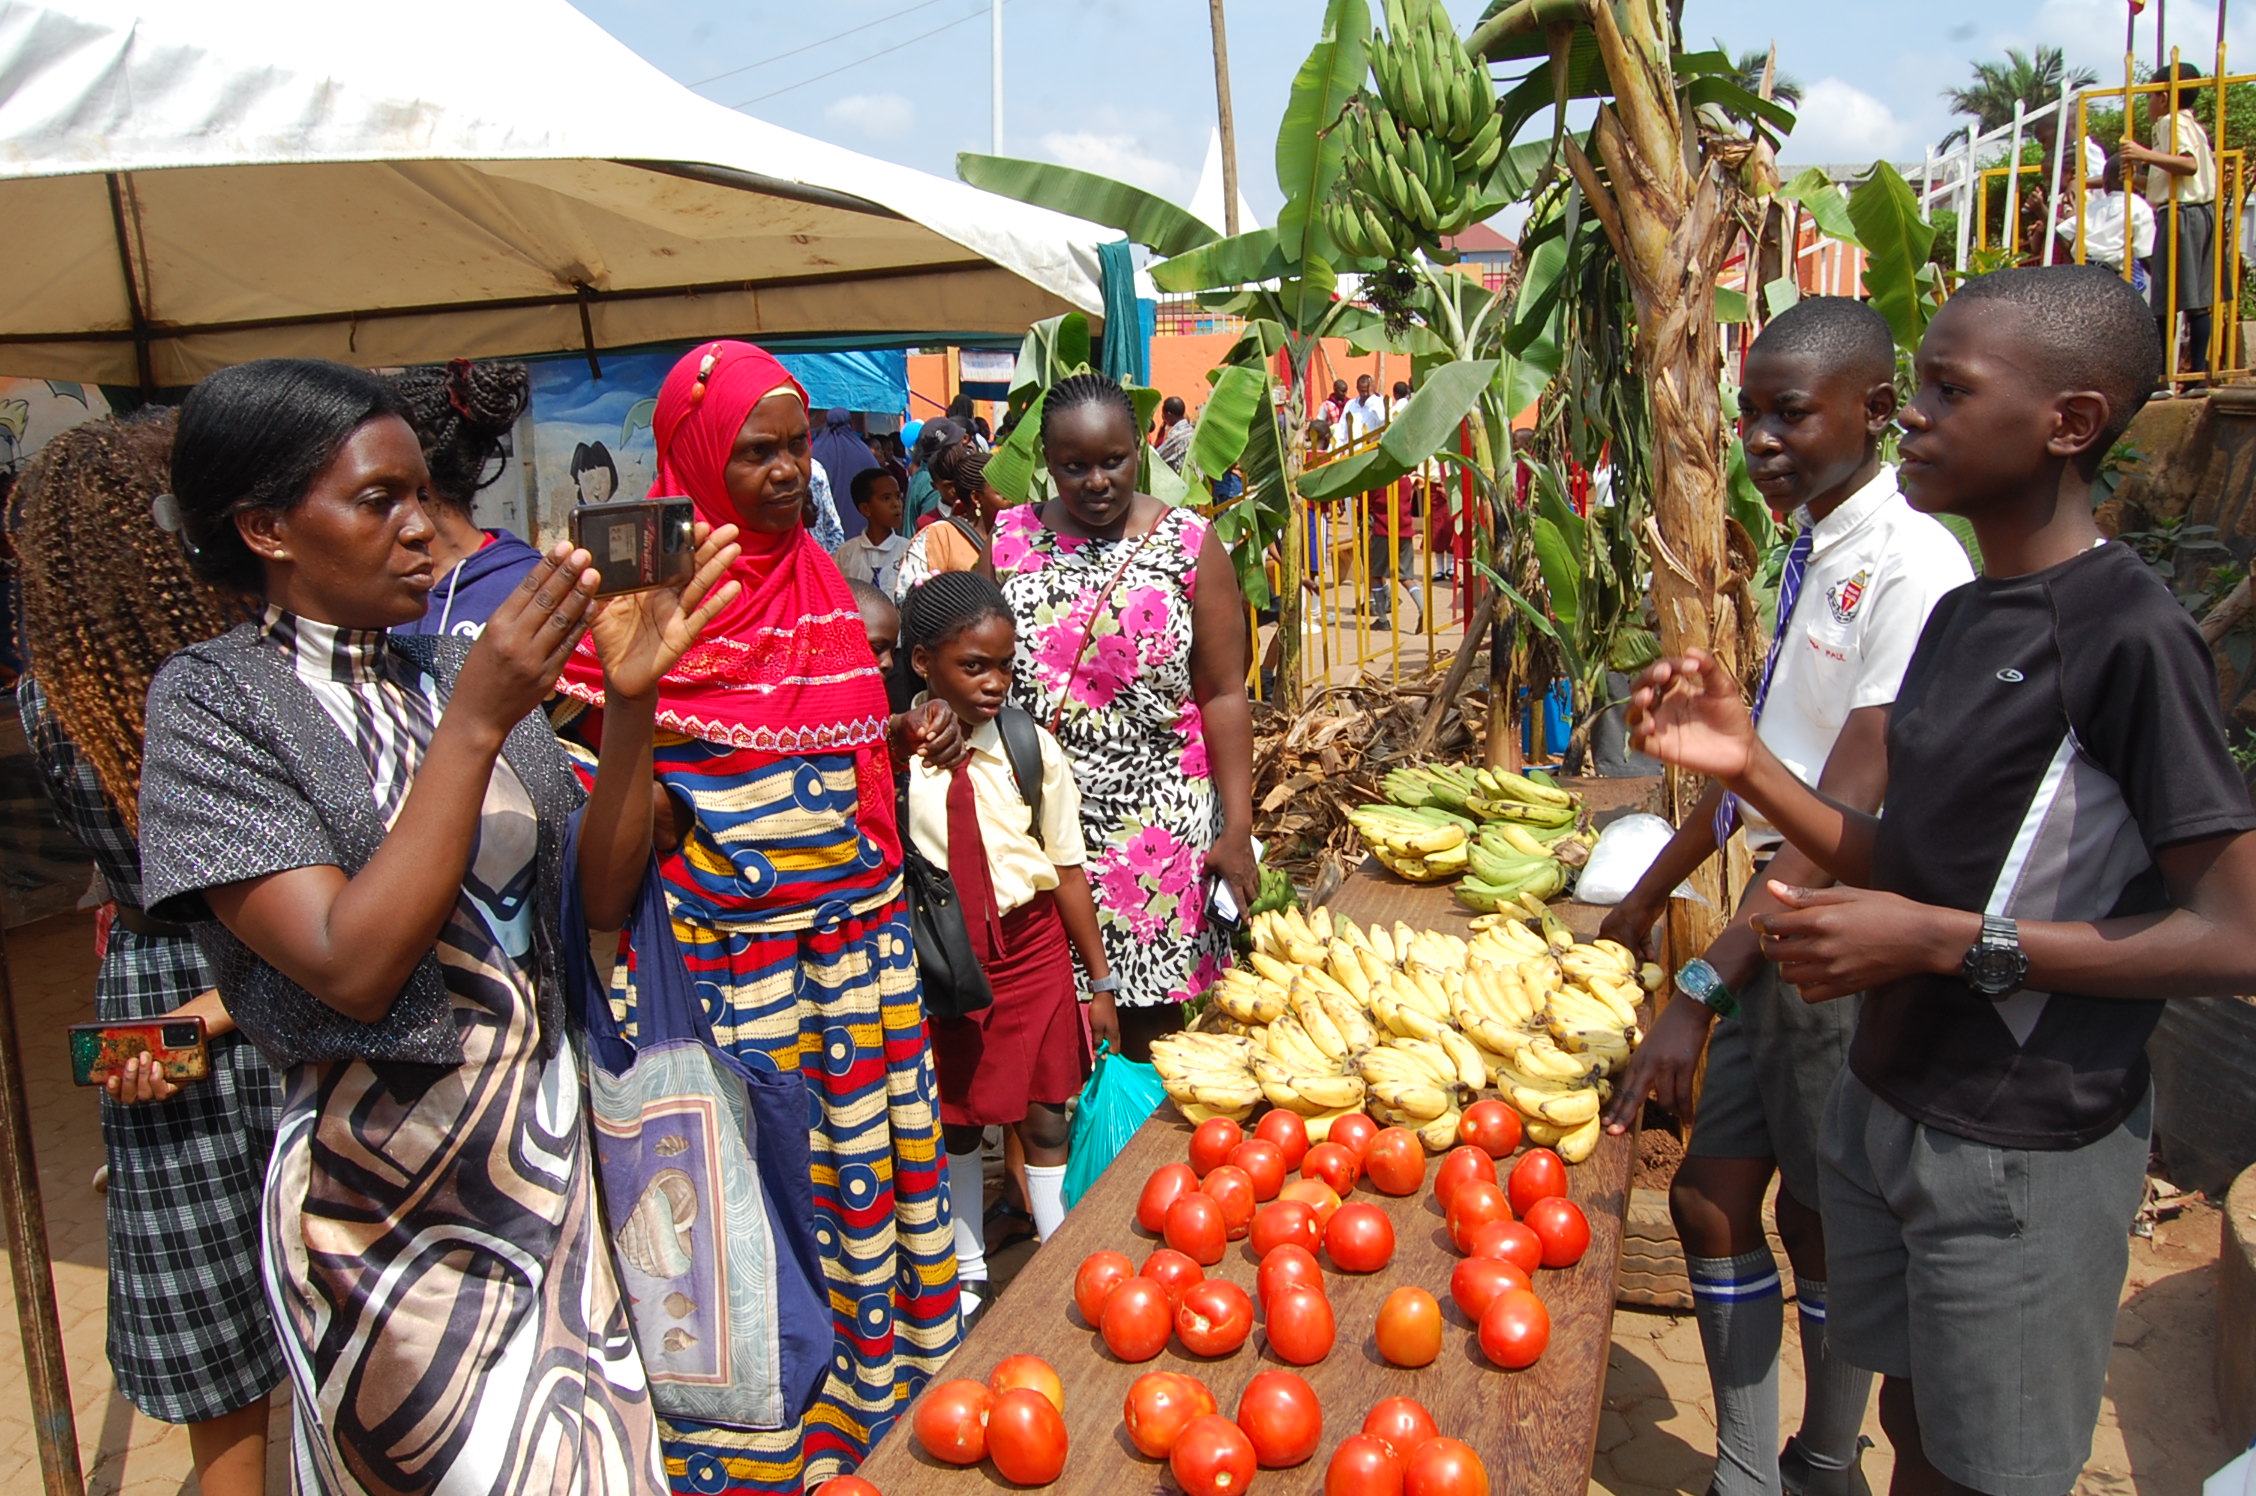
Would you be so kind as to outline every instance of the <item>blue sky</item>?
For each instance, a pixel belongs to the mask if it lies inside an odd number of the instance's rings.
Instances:
[[[956,151],[989,149],[989,26],[984,0],[837,0],[820,5],[766,0],[575,0],[594,20],[665,71],[717,101],[843,146],[950,176]],[[2108,78],[2121,73],[2125,0],[1688,0],[1686,41],[1702,45],[1716,37],[1735,49],[1777,42],[1781,66],[1810,89],[1800,125],[1784,154],[1789,164],[1912,158],[1953,127],[1940,91],[1966,78],[1969,61],[2046,41]],[[1004,152],[1055,160],[1120,177],[1184,202],[1194,186],[1215,120],[1206,0],[1005,0]],[[1320,0],[1228,0],[1230,59],[1245,195],[1266,221],[1280,200],[1270,153],[1291,78],[1315,36]],[[2167,0],[2171,38],[2206,65],[2214,34],[2215,8],[2202,0]],[[2229,12],[2236,69],[2256,69],[2256,0]],[[1479,15],[1485,0],[1445,0],[1463,30]],[[2154,4],[2138,27],[2141,55],[2154,49]]]

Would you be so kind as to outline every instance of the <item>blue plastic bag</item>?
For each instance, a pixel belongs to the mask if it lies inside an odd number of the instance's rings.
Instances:
[[[1070,1136],[1070,1156],[1063,1182],[1063,1203],[1070,1209],[1094,1184],[1165,1097],[1154,1066],[1132,1061],[1110,1051],[1109,1041],[1099,1041],[1092,1075],[1081,1093]]]

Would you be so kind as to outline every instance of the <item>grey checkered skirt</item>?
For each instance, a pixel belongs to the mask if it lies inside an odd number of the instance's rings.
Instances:
[[[212,1075],[165,1102],[126,1106],[100,1101],[109,1172],[107,1231],[109,1263],[107,1346],[118,1391],[152,1418],[179,1425],[239,1410],[270,1394],[286,1372],[263,1284],[260,1252],[261,1202],[280,1111],[280,1087],[272,1070],[249,1042],[230,1034],[211,1043]],[[192,939],[140,935],[116,926],[96,984],[96,1009],[102,1021],[144,1020],[166,1012],[210,987],[209,973]]]

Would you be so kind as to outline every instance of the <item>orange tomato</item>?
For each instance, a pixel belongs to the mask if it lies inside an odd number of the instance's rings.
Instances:
[[[1437,1358],[1442,1342],[1442,1317],[1437,1299],[1423,1288],[1405,1285],[1394,1290],[1383,1303],[1376,1320],[1375,1337],[1380,1354],[1391,1364],[1412,1368],[1427,1366]]]

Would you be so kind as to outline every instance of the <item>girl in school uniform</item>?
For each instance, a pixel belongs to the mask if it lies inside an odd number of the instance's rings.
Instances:
[[[935,1018],[929,1025],[947,1147],[959,1280],[972,1314],[986,1282],[981,1133],[990,1124],[1012,1128],[1024,1148],[1029,1199],[1038,1239],[1047,1239],[1062,1219],[1068,1132],[1066,1105],[1089,1074],[1092,1033],[1120,1045],[1110,975],[1086,878],[1078,792],[1062,750],[1046,729],[1025,719],[1039,748],[1039,787],[1021,783],[997,718],[1006,709],[1017,646],[1013,614],[995,582],[975,571],[938,574],[910,589],[903,602],[903,642],[930,696],[956,712],[971,747],[970,757],[952,770],[937,770],[919,759],[908,770],[908,829],[923,857],[949,871],[994,998],[991,1006],[961,1018]],[[1076,991],[1075,950],[1089,978],[1086,1013]]]

